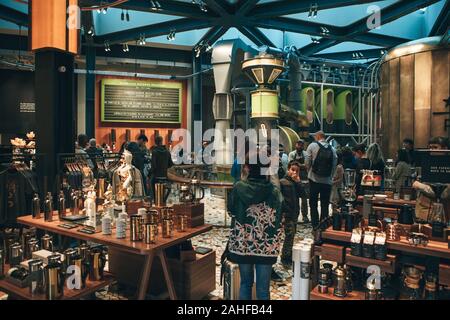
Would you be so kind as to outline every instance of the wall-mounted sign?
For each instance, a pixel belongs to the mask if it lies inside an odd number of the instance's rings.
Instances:
[[[422,181],[432,183],[450,183],[450,151],[430,151],[428,150],[424,151],[420,150],[417,154],[418,162],[422,169]]]
[[[19,106],[19,111],[22,113],[35,113],[35,103],[31,103],[21,102]]]
[[[101,122],[124,122],[147,123],[170,123],[177,124],[181,123],[182,99],[182,83],[139,80],[104,79],[101,83]]]

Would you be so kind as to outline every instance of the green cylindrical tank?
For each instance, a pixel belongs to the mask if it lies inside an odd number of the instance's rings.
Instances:
[[[279,117],[279,110],[278,112],[279,107],[278,92],[274,90],[270,90],[262,89],[263,90],[258,90],[251,93],[252,107],[252,112],[251,117],[254,118],[275,118],[275,119]]]
[[[347,125],[351,125],[353,120],[353,94],[351,90],[345,90],[337,95],[336,100],[336,106],[334,118],[336,120],[344,120]]]
[[[301,111],[307,116],[309,123],[312,123],[314,119],[314,115],[315,97],[315,92],[314,88],[310,87],[306,87],[301,90],[300,94],[301,98]]]
[[[331,133],[336,132],[335,111],[336,113],[335,100],[335,95],[333,89],[324,89],[323,91],[322,100],[319,93],[316,97],[316,109],[320,119],[321,115],[321,102],[323,99],[323,108],[322,112],[323,130],[327,133]]]

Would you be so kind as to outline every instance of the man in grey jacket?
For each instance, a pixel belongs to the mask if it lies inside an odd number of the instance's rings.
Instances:
[[[315,141],[308,146],[306,153],[306,159],[305,163],[308,169],[308,177],[310,185],[310,207],[312,224],[313,228],[317,227],[321,221],[329,216],[329,209],[330,197],[332,186],[332,180],[337,164],[337,155],[335,149],[325,141],[325,135],[323,131],[319,131],[312,135],[314,137]],[[318,206],[318,202],[319,196],[320,194],[321,208],[320,220],[319,221]]]

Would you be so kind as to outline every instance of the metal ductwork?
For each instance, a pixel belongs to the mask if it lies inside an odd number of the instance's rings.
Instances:
[[[230,129],[230,125],[233,111],[233,106],[231,94],[231,87],[233,76],[240,74],[241,64],[244,59],[248,58],[257,53],[253,48],[247,45],[240,39],[220,41],[214,46],[212,53],[212,61],[216,91],[213,103],[213,112],[215,119],[215,127],[223,136],[219,139],[215,136],[214,144],[216,165],[231,165],[233,161],[233,154],[232,145],[233,141],[227,141],[226,136],[227,130]]]

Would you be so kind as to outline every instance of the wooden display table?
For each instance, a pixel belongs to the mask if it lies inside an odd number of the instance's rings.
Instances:
[[[104,279],[100,281],[91,281],[87,279],[85,288],[78,290],[70,290],[66,287],[64,287],[64,294],[61,300],[77,300],[96,292],[97,291],[112,283],[114,281],[114,277],[105,271],[104,275]],[[23,300],[46,300],[45,294],[42,294],[34,296],[29,295],[29,287],[21,288],[11,283],[4,279],[0,280],[0,289],[5,291],[11,296]],[[5,265],[5,272],[9,272],[9,265]]]
[[[447,243],[443,242],[434,241],[430,240],[427,246],[413,246],[409,244],[405,237],[401,237],[401,241],[387,241],[387,249],[396,250],[410,253],[418,255],[431,256],[437,257],[450,260],[450,250]],[[322,232],[322,238],[328,240],[332,240],[336,241],[345,242],[350,246],[351,233],[343,231],[335,231],[331,227]]]
[[[177,300],[176,294],[169,267],[166,255],[164,249],[181,243],[193,237],[211,230],[213,226],[205,225],[198,227],[189,229],[184,233],[174,232],[173,238],[166,238],[158,237],[155,244],[146,244],[142,241],[134,242],[130,240],[130,233],[127,229],[127,239],[116,239],[114,234],[109,236],[102,235],[100,232],[92,235],[85,234],[77,231],[81,227],[69,230],[57,226],[61,223],[56,214],[51,222],[45,222],[43,218],[39,219],[34,219],[30,216],[21,217],[17,219],[18,223],[44,230],[57,234],[73,238],[97,243],[112,247],[117,250],[127,252],[133,254],[145,256],[145,261],[142,269],[138,286],[137,299],[144,300],[149,284],[149,279],[154,257],[158,256],[160,259],[166,283],[171,300]]]

